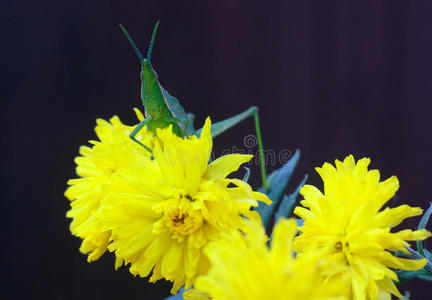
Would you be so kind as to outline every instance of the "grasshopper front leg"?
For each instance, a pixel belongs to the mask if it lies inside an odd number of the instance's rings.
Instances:
[[[265,166],[263,145],[261,135],[259,120],[258,109],[255,105],[245,111],[237,115],[222,121],[215,123],[211,126],[211,133],[213,138],[219,135],[238,124],[249,117],[253,115],[255,126],[257,139],[259,151],[260,161],[260,165],[262,180],[263,187],[266,191],[268,188],[268,183],[267,183]],[[200,129],[195,132],[195,135],[200,135],[202,129]]]
[[[151,153],[152,153],[152,150],[136,139],[136,136],[139,131],[148,123],[149,119],[145,119],[137,125],[130,134],[129,136],[132,140],[140,145],[145,149]]]

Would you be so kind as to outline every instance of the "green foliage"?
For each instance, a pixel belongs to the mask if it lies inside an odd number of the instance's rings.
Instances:
[[[400,270],[396,270],[399,280],[399,282],[397,282],[397,285],[400,285],[416,277],[422,279],[426,281],[432,282],[432,274],[425,269],[427,268],[422,268],[422,269],[415,271]]]
[[[245,111],[237,115],[222,121],[214,123],[211,126],[211,131],[212,137],[215,137],[230,129],[230,128],[251,116],[257,111],[257,107],[252,106],[254,107],[251,107]],[[195,135],[199,136],[201,132],[202,129],[200,129],[195,132]]]
[[[410,298],[410,292],[408,291],[406,291],[402,299],[401,297],[400,300],[409,300]]]
[[[400,285],[408,281],[409,280],[414,278],[417,277],[419,271],[414,271],[400,270],[396,270],[396,272],[398,276],[399,282],[398,280],[397,284]]]
[[[400,256],[406,257],[412,259],[420,259],[425,258],[427,259],[427,263],[422,269],[414,271],[400,270],[396,270],[399,280],[398,285],[402,284],[407,281],[414,278],[419,278],[426,281],[432,282],[432,254],[428,249],[423,248],[422,243],[417,242],[417,248],[418,252],[408,247],[409,255],[402,252],[396,252],[395,255]],[[418,227],[418,229],[424,229],[426,226],[430,217],[432,210],[432,204],[422,217]]]
[[[259,191],[266,193],[268,197],[272,200],[272,204],[268,205],[264,203],[260,203],[256,209],[261,216],[264,227],[266,227],[273,213],[282,197],[287,185],[289,180],[292,175],[300,157],[300,152],[298,149],[288,162],[279,169],[273,172],[269,177],[269,187],[267,190],[263,189]]]
[[[419,231],[421,229],[425,229],[428,222],[432,213],[432,203],[430,203],[430,205],[427,211],[425,212],[420,221],[418,227]],[[417,250],[422,256],[427,258],[430,263],[431,261],[431,255],[426,256],[425,251],[424,247],[423,249],[422,241],[417,241],[416,244]]]
[[[426,260],[427,258],[429,262],[432,262],[432,254],[429,250],[425,249],[423,249],[425,257],[426,257]]]
[[[244,167],[246,170],[246,172],[243,178],[243,181],[248,182],[248,180],[250,176],[250,169],[246,167]]]
[[[308,177],[306,174],[304,178],[302,181],[293,193],[289,195],[284,195],[284,196],[280,205],[279,208],[275,214],[275,223],[282,217],[283,217],[287,218],[292,212],[296,204],[296,200],[300,191],[300,190],[306,182]]]

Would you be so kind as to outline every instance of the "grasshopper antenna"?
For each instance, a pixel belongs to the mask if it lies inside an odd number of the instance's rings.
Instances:
[[[123,25],[119,23],[119,25],[121,29],[126,36],[128,40],[133,48],[137,55],[140,60],[140,61],[144,60],[143,56],[136,45],[132,38],[126,30],[124,26]]]
[[[158,27],[160,22],[158,21],[157,21],[154,28],[152,36],[149,47],[147,55],[147,59],[150,63],[150,60],[152,52],[153,47],[156,34]]]

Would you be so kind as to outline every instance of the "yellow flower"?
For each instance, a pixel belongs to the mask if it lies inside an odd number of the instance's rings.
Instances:
[[[171,127],[157,130],[157,137],[153,152],[154,159],[143,159],[141,163],[121,170],[116,182],[116,193],[110,196],[106,206],[100,213],[105,225],[104,229],[112,231],[112,242],[109,247],[109,251],[116,251],[116,267],[130,263],[130,272],[146,278],[152,270],[151,282],[164,278],[175,283],[171,293],[175,293],[184,283],[188,289],[197,275],[208,270],[208,262],[201,252],[202,248],[211,240],[218,239],[220,232],[235,228],[241,228],[245,216],[251,216],[250,207],[258,205],[257,200],[270,203],[269,199],[263,194],[253,191],[248,184],[238,179],[227,179],[226,176],[238,169],[241,164],[251,160],[251,155],[232,154],[223,156],[208,164],[212,148],[212,140],[210,132],[210,118],[205,123],[200,138],[193,136],[181,138],[173,134]]]
[[[283,219],[276,224],[273,233],[271,247],[267,247],[267,237],[261,224],[255,221],[247,221],[247,225],[243,232],[232,231],[228,234],[224,234],[224,238],[210,244],[204,250],[210,261],[212,266],[209,272],[205,275],[198,277],[194,286],[201,293],[185,292],[185,299],[240,300],[263,299],[281,300],[298,299],[347,299],[343,296],[338,296],[341,282],[334,284],[328,284],[323,281],[322,268],[326,263],[328,252],[322,249],[313,251],[305,255],[294,257],[292,249],[296,228],[296,221],[292,219]],[[337,265],[331,266],[337,270]],[[196,296],[202,294],[201,298]]]
[[[67,213],[67,217],[72,218],[70,229],[73,234],[83,239],[80,249],[81,253],[88,254],[88,261],[90,262],[97,259],[106,251],[111,233],[109,230],[103,230],[101,220],[94,215],[100,208],[108,193],[112,189],[113,179],[116,175],[119,168],[133,164],[140,157],[149,155],[145,150],[130,139],[129,135],[133,128],[123,124],[117,116],[113,116],[109,122],[102,119],[98,119],[95,131],[100,141],[90,141],[93,147],[81,146],[79,151],[81,155],[74,159],[77,165],[76,170],[77,175],[82,178],[76,179],[72,179],[68,181],[69,186],[64,195],[71,201],[71,208]],[[143,129],[140,132],[137,137],[140,141],[151,147],[153,142],[152,134]],[[143,116],[140,111],[135,110],[138,119],[143,120]]]
[[[426,259],[417,260],[405,259],[396,257],[389,251],[400,251],[407,252],[408,241],[423,240],[431,235],[426,230],[390,232],[392,228],[398,225],[406,218],[419,215],[423,212],[421,208],[404,205],[394,208],[388,208],[382,209],[388,200],[392,198],[399,187],[398,179],[394,176],[380,183],[380,174],[378,170],[368,170],[370,159],[364,158],[355,163],[354,157],[350,155],[343,162],[336,160],[336,168],[326,162],[322,168],[316,168],[324,183],[324,195],[312,185],[305,185],[301,190],[304,200],[300,203],[305,207],[297,207],[294,212],[304,220],[304,224],[300,229],[301,233],[295,240],[295,250],[300,252],[306,251],[311,244],[317,243],[333,247],[333,259],[346,265],[345,270],[328,277],[330,281],[342,277],[347,277],[350,281],[350,299],[390,299],[392,294],[402,297],[392,280],[398,280],[396,273],[390,269],[418,270],[426,264]]]

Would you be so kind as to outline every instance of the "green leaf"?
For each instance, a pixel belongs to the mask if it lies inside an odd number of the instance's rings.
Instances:
[[[400,285],[406,282],[411,279],[415,278],[418,275],[415,273],[419,271],[396,270],[394,271],[397,273],[399,281],[394,283],[398,284],[396,285]]]
[[[422,269],[414,271],[402,270],[395,270],[398,276],[400,282],[396,282],[397,285],[400,285],[416,277],[426,281],[428,281],[432,282],[432,274],[427,271],[426,268],[422,268]]]
[[[275,222],[277,222],[281,217],[285,217],[287,218],[292,212],[296,203],[296,200],[300,191],[300,190],[306,182],[306,181],[308,177],[306,174],[304,178],[302,181],[294,192],[288,196],[284,194],[284,196],[278,210],[277,211],[275,215]]]
[[[410,296],[410,292],[409,291],[405,291],[405,293],[403,297],[404,298],[398,298],[401,300],[409,300]]]
[[[277,172],[277,170],[273,172],[268,176],[268,182],[271,182],[276,174]]]
[[[193,123],[194,123],[195,115],[192,113],[188,113],[187,116],[187,120],[185,128],[185,136],[189,136],[194,135],[195,131]]]
[[[265,191],[262,189],[259,191],[266,193],[268,197],[272,200],[272,204],[268,205],[260,202],[258,207],[256,209],[261,216],[264,227],[266,227],[271,217],[271,216],[283,194],[289,180],[299,160],[300,155],[300,151],[298,149],[288,162],[279,169],[272,174],[269,178],[269,187],[267,191]]]
[[[257,108],[255,107],[250,107],[249,109],[237,115],[222,121],[218,122],[215,123],[211,125],[211,133],[212,137],[215,137],[219,135],[232,127],[237,124],[251,116],[256,112]],[[202,128],[195,132],[195,135],[199,136],[202,130]]]
[[[430,203],[430,206],[424,214],[421,219],[418,226],[418,230],[423,229],[425,229],[426,226],[432,213],[432,203]],[[422,240],[421,242],[420,240],[416,242],[416,246],[419,253],[424,257],[425,257],[424,248],[423,250]],[[428,259],[429,261],[431,260],[429,259]]]
[[[425,229],[426,226],[432,213],[432,203],[430,203],[430,206],[424,214],[421,219],[419,223],[418,227],[419,231],[421,229]]]
[[[250,169],[246,167],[244,167],[246,170],[246,172],[243,178],[244,183],[245,182],[248,182],[248,180],[250,176]]]
[[[424,251],[425,256],[428,261],[431,262],[432,262],[432,254],[429,250],[425,249],[423,249]]]
[[[405,255],[405,256],[412,259],[424,259],[424,257],[418,252],[409,247],[404,247],[409,251],[410,255],[408,256]],[[424,270],[430,274],[432,274],[432,265],[431,261],[427,261],[427,262],[425,266],[422,270]]]
[[[432,282],[432,276],[429,272],[425,271],[420,273],[416,276],[419,278],[426,281]]]

